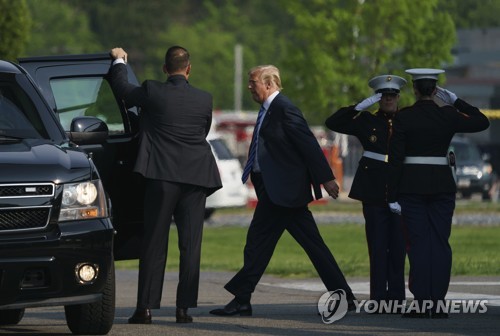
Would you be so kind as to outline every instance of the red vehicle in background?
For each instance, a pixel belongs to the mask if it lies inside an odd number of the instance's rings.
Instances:
[[[254,126],[257,116],[257,112],[214,112],[213,117],[214,119],[212,127],[223,137],[227,145],[243,166],[245,165],[249,148],[252,138]],[[335,175],[340,186],[342,186],[342,179],[343,175],[342,162],[338,149],[328,137],[326,131],[321,127],[310,127],[315,135],[331,168]],[[246,183],[249,189],[248,207],[256,207],[257,199],[250,181]],[[324,198],[311,202],[314,204],[326,204],[328,201],[328,194],[323,190]]]

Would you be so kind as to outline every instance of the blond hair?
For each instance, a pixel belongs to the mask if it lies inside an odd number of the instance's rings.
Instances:
[[[260,80],[266,84],[270,83],[274,85],[278,90],[282,90],[280,75],[279,69],[273,65],[261,65],[253,67],[249,70],[248,75],[252,75],[257,73]]]

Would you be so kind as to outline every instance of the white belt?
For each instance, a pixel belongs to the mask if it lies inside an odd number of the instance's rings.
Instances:
[[[447,157],[430,157],[416,156],[412,156],[410,157],[406,157],[404,161],[405,164],[419,164],[438,165],[448,165],[448,161]]]
[[[377,153],[369,151],[364,151],[363,156],[369,158],[380,161],[384,162],[388,162],[388,155],[382,154]]]

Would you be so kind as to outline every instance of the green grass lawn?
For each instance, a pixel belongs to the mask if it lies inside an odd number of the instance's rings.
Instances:
[[[452,275],[500,275],[500,255],[499,251],[500,231],[500,226],[457,226],[452,228],[452,235],[450,241],[453,251],[453,260]],[[363,225],[347,224],[345,225],[320,225],[319,227],[325,241],[333,253],[340,267],[346,276],[368,276],[369,272],[368,256]],[[247,228],[235,227],[207,227],[204,231],[201,267],[203,271],[237,271],[243,265],[243,250]],[[305,253],[289,234],[285,232],[278,244],[272,259],[265,273],[283,277],[317,277],[316,273]],[[177,230],[171,229],[167,267],[167,271],[177,271],[179,254],[177,246]],[[117,261],[117,268],[136,268],[139,263],[135,261]]]
[[[456,203],[455,214],[478,213],[478,212],[489,213],[500,213],[500,203],[474,200],[467,200],[457,199]],[[344,200],[340,201],[336,200],[331,200],[325,204],[314,204],[310,205],[311,212],[335,212],[362,213],[362,203],[354,200]],[[254,209],[246,208],[220,208],[222,209],[217,209],[216,214],[225,214],[252,213]]]

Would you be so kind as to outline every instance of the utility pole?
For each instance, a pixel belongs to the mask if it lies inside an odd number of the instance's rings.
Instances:
[[[241,44],[236,44],[234,49],[235,61],[234,89],[234,108],[235,112],[241,112],[242,108],[242,82],[243,60],[242,56],[243,54],[243,48]]]

